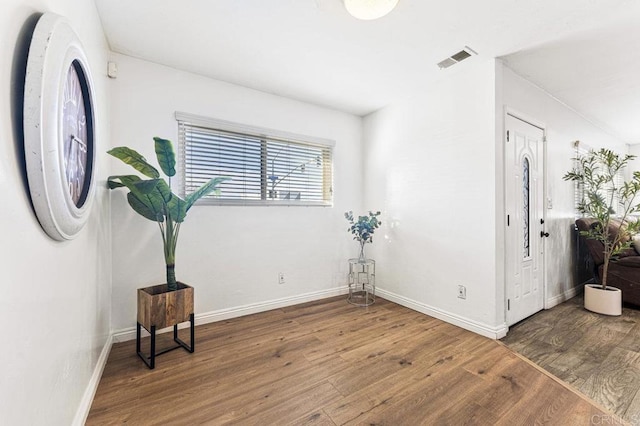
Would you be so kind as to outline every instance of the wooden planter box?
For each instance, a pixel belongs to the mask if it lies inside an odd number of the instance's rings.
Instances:
[[[164,284],[138,289],[137,294],[137,303],[136,352],[150,369],[154,369],[156,356],[181,347],[193,354],[195,346],[194,322],[194,288],[178,281],[178,289],[174,291],[168,291],[168,285]],[[173,339],[178,345],[156,352],[156,332],[159,330],[173,325]],[[141,326],[150,332],[150,355],[147,356],[141,352]],[[178,337],[178,324],[190,321],[190,344],[187,344]]]
[[[157,330],[178,324],[184,322],[189,321],[191,315],[194,311],[194,291],[193,287],[183,283],[178,282],[178,290],[174,291],[168,291],[168,285],[164,284],[138,289],[137,304],[137,320],[147,331],[151,331],[151,327],[155,326]]]

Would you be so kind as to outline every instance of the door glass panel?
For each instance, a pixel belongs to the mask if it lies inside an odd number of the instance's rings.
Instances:
[[[530,257],[530,202],[529,204],[530,196],[530,163],[527,157],[523,162],[523,226],[523,252],[524,258]]]

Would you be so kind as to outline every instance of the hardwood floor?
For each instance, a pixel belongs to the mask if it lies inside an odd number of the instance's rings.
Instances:
[[[620,424],[618,420],[499,343],[379,298],[371,308],[358,308],[347,304],[343,296],[196,327],[196,353],[177,350],[158,357],[155,370],[148,370],[135,354],[135,340],[113,346],[87,421],[88,425],[119,424],[191,425],[195,424],[290,425],[310,424],[325,425],[420,425],[445,424],[514,425],[537,424],[564,425]],[[159,347],[168,340],[168,332],[159,339]]]
[[[510,348],[518,352],[617,415],[636,425],[640,423],[640,310],[624,308],[622,317],[611,317],[593,313],[583,309],[583,296],[578,296],[549,310],[540,312],[511,328],[507,336],[502,341]]]

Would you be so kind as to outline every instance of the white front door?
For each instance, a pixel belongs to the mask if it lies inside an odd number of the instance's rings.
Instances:
[[[506,118],[505,158],[506,194],[506,283],[507,311],[506,315],[507,325],[511,325],[543,309],[544,301],[544,270],[543,253],[545,233],[544,228],[544,146],[545,134],[544,130],[507,113]]]

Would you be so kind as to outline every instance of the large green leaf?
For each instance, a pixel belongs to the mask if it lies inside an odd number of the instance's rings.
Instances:
[[[158,188],[160,185],[157,186],[155,190],[148,194],[146,194],[144,200],[152,206],[158,217],[157,221],[163,221],[165,213],[166,206],[166,202],[162,193]]]
[[[163,139],[158,137],[154,137],[155,145],[155,150],[158,162],[162,170],[167,176],[171,177],[176,174],[175,164],[176,164],[175,154],[171,140]]]
[[[138,213],[149,220],[158,221],[158,213],[160,213],[160,220],[162,220],[161,210],[157,210],[157,206],[152,203],[139,187],[140,184],[146,184],[149,182],[153,182],[156,180],[146,181],[142,181],[137,175],[123,175],[119,176],[110,176],[108,179],[108,185],[110,189],[120,188],[121,187],[127,187],[130,191],[127,195],[127,199],[131,207]],[[154,183],[157,187],[157,182]]]
[[[159,221],[158,218],[157,212],[154,211],[153,207],[147,204],[146,200],[141,199],[137,197],[134,193],[130,192],[127,195],[127,199],[129,204],[135,212],[152,221]]]
[[[156,189],[162,197],[165,202],[165,203],[169,202],[174,195],[165,180],[161,179],[156,187]]]
[[[224,181],[231,179],[227,177],[218,177],[213,179],[212,179],[203,185],[197,190],[190,194],[186,198],[186,210],[188,211],[195,202],[201,198],[215,191],[217,186]]]
[[[108,180],[110,187],[117,188],[123,185],[125,186],[139,198],[143,198],[154,190],[160,182],[165,182],[161,179],[142,180],[138,175],[122,175],[120,176],[110,176]]]
[[[127,147],[117,147],[108,151],[109,154],[119,159],[125,163],[130,165],[137,170],[146,176],[152,178],[159,178],[160,175],[157,169],[148,163],[144,157],[136,151]]]
[[[183,222],[186,216],[187,210],[187,206],[186,201],[175,195],[173,195],[170,200],[167,204],[168,213],[175,222],[179,223]]]
[[[126,185],[116,181],[108,180],[108,187],[109,189],[113,189],[122,187],[126,187]]]
[[[134,175],[115,175],[108,177],[108,185],[110,189],[118,188],[124,186],[128,187],[141,180],[138,176]]]
[[[151,179],[147,180],[141,180],[133,184],[138,192],[142,194],[149,194],[155,190],[158,186],[160,182],[164,182],[164,179]]]
[[[109,176],[109,186],[115,188],[125,186],[130,190],[130,195],[128,195],[129,203],[136,211],[148,219],[161,222],[164,221],[165,212],[167,203],[174,197],[168,185],[164,179],[153,179],[143,180],[135,175]],[[133,202],[130,197],[134,197]]]

